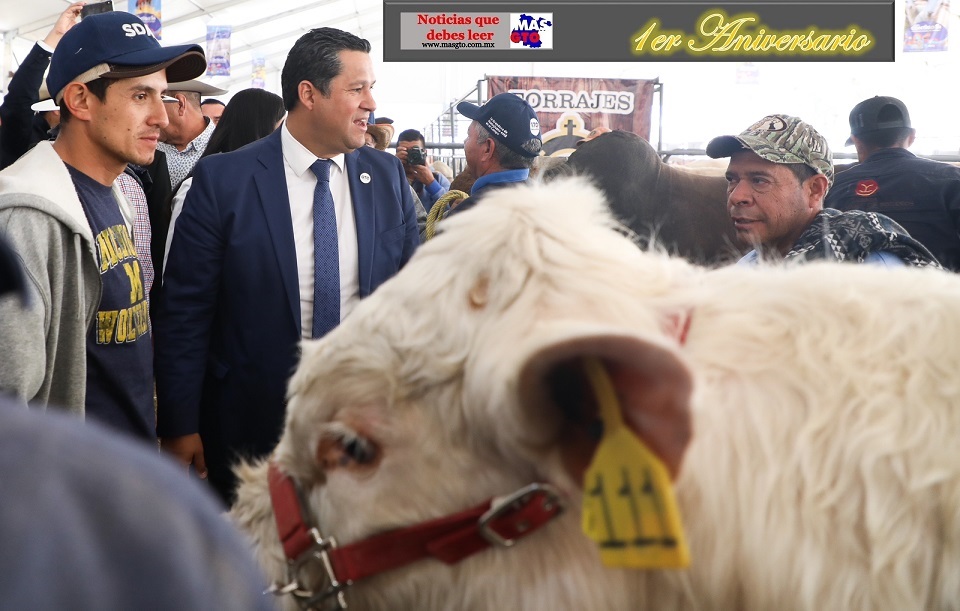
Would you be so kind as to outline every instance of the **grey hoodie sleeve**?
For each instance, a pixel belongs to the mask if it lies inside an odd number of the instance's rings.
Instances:
[[[85,400],[86,366],[85,348],[87,328],[91,311],[83,293],[84,279],[79,263],[82,252],[80,237],[48,215],[31,207],[5,207],[0,210],[0,231],[19,258],[26,274],[28,297],[26,305],[19,296],[11,295],[0,298],[0,388],[37,406],[53,405],[82,414]]]

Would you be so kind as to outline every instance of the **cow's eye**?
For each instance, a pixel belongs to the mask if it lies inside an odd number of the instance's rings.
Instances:
[[[344,441],[343,448],[344,454],[358,464],[366,464],[372,462],[376,456],[376,448],[369,440],[356,436]]]

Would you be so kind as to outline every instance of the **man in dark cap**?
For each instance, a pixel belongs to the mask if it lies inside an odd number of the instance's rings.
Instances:
[[[859,164],[838,174],[835,185],[826,198],[825,205],[841,210],[861,210],[881,213],[898,222],[916,239],[930,249],[944,267],[954,271],[960,271],[960,168],[949,164],[921,158],[908,151],[915,138],[907,108],[900,100],[887,96],[876,96],[856,104],[849,117],[851,135],[846,144],[856,146]]]
[[[529,178],[530,169],[542,148],[541,130],[537,116],[532,107],[522,98],[510,93],[502,93],[493,97],[480,107],[469,102],[461,102],[456,106],[459,113],[472,120],[464,144],[464,153],[467,164],[476,179],[471,189],[470,196],[456,205],[455,210],[459,212],[473,207],[484,191],[523,182]]]
[[[198,44],[162,48],[138,17],[124,12],[111,12],[87,17],[65,33],[53,54],[46,84],[61,112],[61,129],[56,142],[41,142],[0,174],[0,226],[25,267],[31,306],[25,309],[10,300],[0,301],[0,352],[6,356],[0,363],[0,389],[42,408],[48,405],[87,415],[156,446],[153,398],[152,345],[143,274],[131,233],[135,211],[114,183],[129,163],[144,165],[152,162],[160,131],[167,121],[162,99],[168,80],[187,80],[204,72],[207,63]]]

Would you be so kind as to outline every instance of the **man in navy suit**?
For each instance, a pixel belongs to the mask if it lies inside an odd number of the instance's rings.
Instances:
[[[419,243],[414,204],[401,162],[391,155],[363,145],[368,116],[377,108],[370,90],[375,80],[368,41],[335,28],[318,28],[300,38],[289,53],[280,80],[288,119],[274,134],[234,152],[211,156],[198,163],[170,250],[155,325],[158,431],[162,447],[209,482],[230,503],[235,482],[230,467],[238,456],[259,456],[271,452],[283,428],[286,382],[298,362],[300,339],[320,336],[406,263]]]

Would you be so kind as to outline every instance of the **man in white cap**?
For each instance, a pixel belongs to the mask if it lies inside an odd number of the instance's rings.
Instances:
[[[52,57],[46,84],[61,110],[61,130],[55,143],[42,142],[0,174],[0,226],[23,262],[28,277],[29,309],[9,300],[0,300],[0,351],[7,356],[0,365],[0,389],[40,406],[54,405],[92,417],[133,436],[156,444],[153,402],[152,345],[143,275],[131,233],[134,212],[114,183],[128,163],[147,165],[153,160],[160,129],[168,123],[162,99],[168,79],[187,80],[205,71],[206,61],[198,44],[163,48],[138,17],[120,11],[86,17],[64,35]]]
[[[179,186],[190,173],[205,150],[216,126],[215,122],[203,114],[201,108],[201,95],[221,95],[227,91],[197,80],[180,82],[169,82],[164,106],[169,123],[161,131],[155,161],[145,171],[151,184],[147,192],[147,206],[149,210],[151,259],[155,269],[163,269],[165,246],[171,220],[171,201]],[[155,312],[151,302],[151,313]]]
[[[157,148],[165,153],[171,186],[173,192],[190,172],[203,153],[217,124],[204,115],[201,108],[201,95],[222,95],[228,91],[197,80],[191,80],[184,82],[171,82],[168,86],[168,97],[165,106],[169,121],[168,125],[161,130],[161,140]]]

